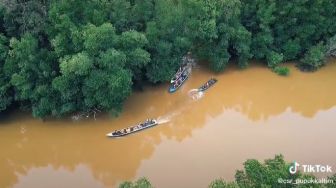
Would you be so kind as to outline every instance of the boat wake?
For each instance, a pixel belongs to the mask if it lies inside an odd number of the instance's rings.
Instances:
[[[157,118],[158,124],[162,124],[170,122],[170,118],[168,117],[160,117],[158,119]]]
[[[178,110],[180,111],[176,111],[163,116],[161,116],[157,118],[158,124],[162,124],[170,122],[175,116],[179,115],[182,111],[183,110]]]
[[[202,98],[204,96],[204,92],[200,91],[197,89],[193,89],[189,91],[188,94],[190,98],[194,100],[198,100]]]

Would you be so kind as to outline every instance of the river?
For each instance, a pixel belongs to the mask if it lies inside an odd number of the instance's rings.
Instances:
[[[281,153],[287,161],[296,161],[302,164],[327,164],[336,169],[336,152],[334,144],[336,140],[336,62],[332,62],[315,73],[304,73],[297,70],[294,66],[290,65],[291,73],[288,77],[281,77],[261,65],[255,64],[244,70],[230,67],[223,73],[215,74],[205,68],[195,68],[190,78],[178,92],[171,94],[167,93],[168,84],[152,87],[146,87],[143,92],[136,92],[128,99],[120,116],[116,118],[100,116],[95,120],[73,122],[69,120],[51,120],[44,122],[37,120],[26,114],[14,113],[0,121],[0,188],[72,188],[76,187],[89,188],[115,187],[122,181],[147,177],[156,188],[204,188],[213,180],[217,178],[233,180],[236,169],[242,169],[244,160],[254,158],[262,161]],[[149,117],[157,118],[168,122],[142,132],[119,139],[110,139],[105,136],[108,132],[135,124]],[[190,89],[198,87],[214,75],[219,81],[198,100],[193,100],[187,95]],[[328,174],[316,174],[321,177]]]

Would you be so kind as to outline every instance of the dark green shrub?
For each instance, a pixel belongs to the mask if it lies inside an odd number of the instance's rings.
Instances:
[[[290,72],[290,69],[287,67],[275,67],[273,70],[274,72],[281,76],[288,76]]]

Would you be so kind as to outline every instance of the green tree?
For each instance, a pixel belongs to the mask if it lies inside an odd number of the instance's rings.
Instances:
[[[5,73],[10,76],[10,82],[13,86],[15,91],[15,100],[25,102],[28,106],[32,108],[34,117],[43,117],[51,112],[56,107],[56,98],[54,96],[50,85],[52,80],[56,75],[55,69],[57,69],[54,63],[52,55],[45,49],[40,49],[36,38],[29,34],[27,34],[19,40],[12,38],[10,42],[10,49],[5,66]]]
[[[12,94],[10,90],[11,84],[10,86],[9,80],[10,78],[5,74],[4,70],[4,66],[5,60],[7,57],[9,48],[8,47],[9,40],[2,34],[0,34],[0,112],[4,110],[11,104],[13,99]]]
[[[143,76],[142,73],[143,70],[151,60],[150,55],[145,49],[145,47],[148,43],[146,36],[142,33],[136,32],[138,31],[130,30],[132,31],[127,31],[122,33],[120,38],[119,41],[119,45],[120,49],[124,52],[127,58],[126,59],[126,68],[128,68],[133,74],[133,78],[136,80],[141,80]]]
[[[244,163],[244,170],[238,170],[236,173],[235,178],[238,185],[243,188],[246,187],[282,187],[286,186],[293,187],[296,185],[294,184],[284,185],[279,183],[278,180],[280,178],[288,180],[295,182],[295,179],[300,178],[315,178],[310,175],[305,175],[300,172],[292,175],[289,171],[290,164],[284,161],[284,157],[281,155],[276,155],[274,159],[269,159],[262,163],[254,159],[248,160]],[[320,187],[313,183],[309,183],[311,184],[299,185],[302,187]]]
[[[110,24],[104,24],[100,26],[90,24],[85,27],[82,34],[84,37],[82,51],[73,55],[67,56],[61,59],[60,68],[61,75],[53,81],[53,87],[62,95],[62,103],[60,113],[65,114],[77,111],[86,111],[94,108],[98,108],[103,110],[121,112],[122,104],[131,93],[132,79],[132,66],[144,66],[142,64],[149,60],[141,54],[136,54],[143,52],[141,46],[141,40],[146,41],[145,37],[134,32],[130,33],[130,37],[128,33],[119,35],[115,34],[115,28]]]
[[[5,7],[4,21],[4,25],[8,34],[12,36],[18,37],[23,35],[26,33],[30,33],[36,35],[40,34],[45,33],[48,22],[47,23],[48,17],[48,13],[50,1],[48,0],[29,0],[25,1],[15,0],[4,0],[0,2],[0,6]]]
[[[325,53],[326,55],[325,46],[321,43],[318,44],[318,45],[311,47],[300,62],[299,67],[302,69],[300,70],[305,70],[312,71],[317,70],[317,69],[325,64]]]
[[[297,58],[297,57],[301,52],[302,51],[300,43],[296,40],[293,40],[289,39],[289,40],[285,42],[282,48],[282,51],[284,55],[284,60],[293,60]]]
[[[267,58],[268,67],[273,68],[274,68],[279,65],[279,64],[283,62],[283,54],[280,54],[276,52],[272,51],[267,55],[266,60]]]
[[[135,182],[136,183],[129,182],[125,182],[119,185],[119,188],[151,188],[153,187],[149,181],[145,178],[140,178],[140,179]]]
[[[303,57],[304,54],[309,51],[311,47],[327,40],[336,33],[336,23],[332,19],[336,14],[336,2],[331,0],[313,1],[299,0],[295,1],[285,0],[281,1],[269,0],[262,0],[254,1],[242,0],[242,22],[246,29],[252,33],[252,42],[251,46],[253,57],[257,59],[270,59],[269,55],[273,52],[280,54],[283,54],[283,61],[293,60],[297,60]]]
[[[276,10],[276,1],[272,0],[262,0],[254,1],[242,0],[242,22],[246,29],[251,32],[252,36],[251,51],[254,58],[259,59],[264,59],[269,54],[273,47],[274,37],[273,38],[272,26],[274,23],[276,18],[274,14]]]
[[[281,76],[288,76],[290,73],[290,71],[288,67],[284,67],[276,66],[278,67],[274,67],[273,70],[274,72]]]
[[[235,183],[228,183],[221,179],[217,179],[219,180],[214,180],[209,186],[209,188],[239,188],[239,186]]]
[[[190,38],[186,36],[186,33],[190,34],[187,30],[187,28],[184,21],[185,17],[183,15],[183,8],[182,4],[178,1],[170,0],[158,0],[155,4],[155,10],[153,14],[153,20],[147,23],[146,31],[146,35],[149,42],[146,49],[150,54],[151,60],[146,67],[146,75],[149,80],[154,83],[169,80],[173,75],[181,63],[182,56],[187,53],[191,46],[191,42]]]
[[[126,31],[133,30],[144,32],[147,26],[147,23],[153,20],[154,13],[155,9],[155,5],[158,1],[148,0],[115,0],[109,2],[107,8],[108,6],[108,17],[112,24],[116,27],[117,33],[121,33]]]
[[[48,20],[50,23],[47,31],[49,38],[51,44],[59,58],[76,53],[83,51],[83,44],[84,40],[83,31],[86,30],[86,26],[90,24],[97,25],[101,25],[108,20],[107,7],[103,1],[77,0],[66,1],[60,0],[52,1],[48,15],[49,19]]]

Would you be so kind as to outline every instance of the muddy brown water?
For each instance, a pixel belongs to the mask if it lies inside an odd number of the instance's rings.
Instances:
[[[280,77],[261,65],[254,65],[242,71],[231,67],[223,73],[215,74],[204,68],[194,69],[190,78],[178,92],[171,94],[167,93],[168,85],[148,87],[142,92],[136,92],[128,100],[121,115],[117,118],[100,117],[96,120],[74,122],[67,120],[62,120],[42,122],[27,115],[13,114],[0,122],[0,188],[60,188],[88,188],[115,187],[122,181],[147,177],[156,188],[196,188],[207,187],[212,180],[219,178],[233,181],[235,170],[243,168],[243,161],[252,158],[262,160],[274,157],[275,154],[283,154],[287,161],[296,161],[302,164],[319,164],[332,165],[336,174],[336,152],[334,144],[336,143],[336,62],[331,62],[316,73],[302,73],[290,64],[291,74],[287,77]],[[104,136],[110,131],[132,125],[149,117],[158,118],[162,121],[170,121],[156,127],[119,139],[110,139]],[[201,85],[214,75],[219,81],[198,100],[192,100],[188,95],[188,91]],[[322,177],[329,174],[315,174]]]

